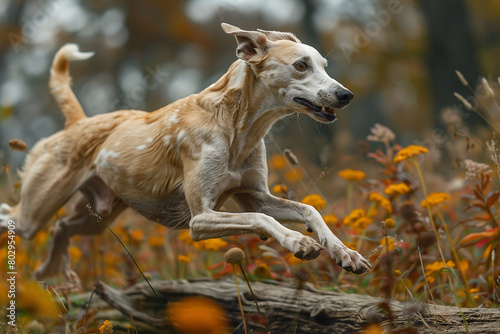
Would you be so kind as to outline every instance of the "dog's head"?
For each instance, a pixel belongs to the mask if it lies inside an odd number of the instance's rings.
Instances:
[[[271,93],[278,97],[285,107],[297,112],[307,115],[320,122],[329,123],[336,120],[335,110],[347,106],[353,97],[352,93],[326,73],[325,69],[327,62],[316,49],[300,42],[292,33],[259,30],[255,31],[246,31],[234,26],[223,23],[222,28],[226,33],[235,36],[238,44],[236,52],[237,56],[249,64],[257,77],[264,83]]]

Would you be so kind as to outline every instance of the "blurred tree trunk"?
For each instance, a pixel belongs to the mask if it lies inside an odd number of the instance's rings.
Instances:
[[[453,93],[458,92],[466,97],[470,95],[469,91],[462,85],[456,75],[454,71],[459,69],[473,87],[479,74],[479,70],[476,55],[476,47],[471,32],[466,5],[463,0],[422,0],[422,8],[427,22],[429,43],[428,48],[427,62],[433,103],[435,125],[439,126],[442,122],[439,116],[440,111],[445,107],[456,105],[462,109],[462,105],[454,97]],[[479,122],[479,117],[473,112],[468,121]]]

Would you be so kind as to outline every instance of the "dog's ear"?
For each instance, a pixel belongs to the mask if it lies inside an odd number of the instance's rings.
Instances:
[[[238,45],[236,52],[237,56],[244,61],[257,60],[263,57],[266,51],[268,41],[265,34],[261,32],[257,31],[246,31],[239,28],[230,24],[222,23],[221,25],[223,30],[228,34],[235,36],[237,41]]]
[[[266,35],[267,39],[271,41],[285,40],[289,40],[297,43],[301,43],[301,42],[294,34],[287,32],[272,31],[260,30],[262,29],[257,29],[257,31],[262,33]]]

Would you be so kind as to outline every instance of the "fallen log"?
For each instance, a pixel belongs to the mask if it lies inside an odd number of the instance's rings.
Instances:
[[[360,331],[372,322],[380,323],[384,328],[400,329],[400,333],[467,333],[460,308],[412,302],[389,301],[379,298],[364,295],[339,293],[320,290],[309,284],[305,284],[300,290],[290,284],[272,281],[251,283],[260,312],[257,311],[256,304],[247,286],[240,282],[240,294],[250,333],[308,333],[312,334],[355,333]],[[172,324],[166,316],[166,309],[170,303],[175,302],[189,296],[204,296],[212,299],[222,306],[233,329],[241,326],[241,318],[234,279],[223,280],[173,281],[150,281],[157,294],[145,283],[140,283],[123,290],[114,289],[101,282],[97,283],[95,293],[103,300],[93,300],[102,306],[102,301],[123,314],[125,319],[132,318],[139,333],[169,333],[172,329]],[[467,322],[468,333],[479,333],[484,334],[500,332],[500,310],[480,308],[461,309]],[[243,328],[238,328],[234,333],[243,333]]]

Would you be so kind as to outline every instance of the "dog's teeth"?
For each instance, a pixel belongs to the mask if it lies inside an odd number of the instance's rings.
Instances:
[[[326,110],[325,106],[322,106],[322,111],[325,112],[326,112]]]

